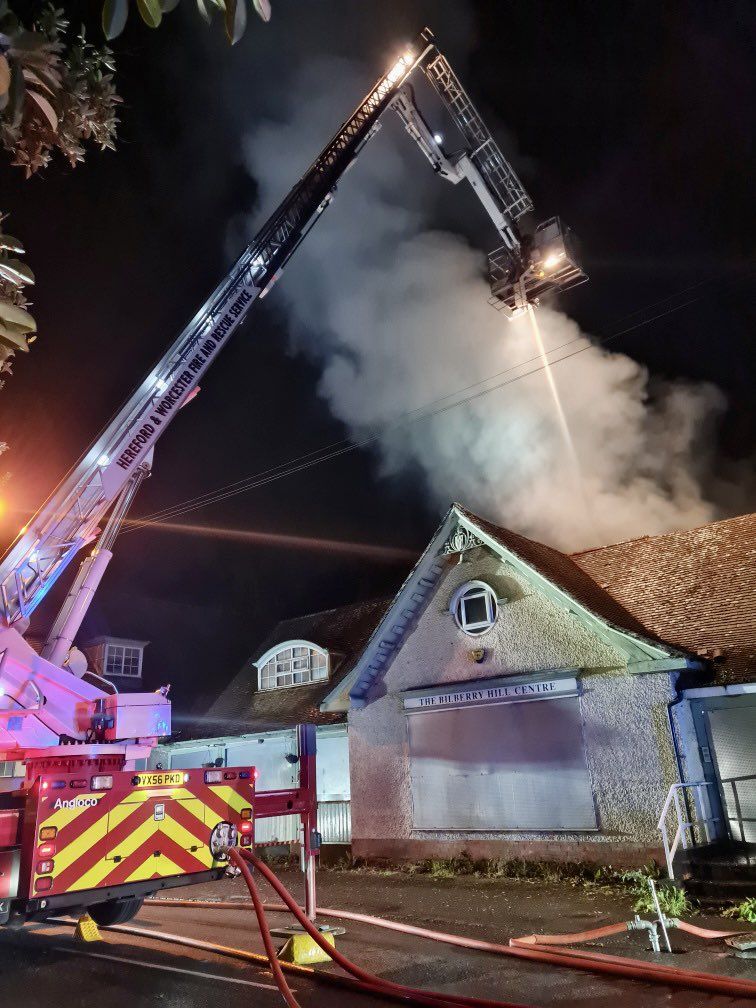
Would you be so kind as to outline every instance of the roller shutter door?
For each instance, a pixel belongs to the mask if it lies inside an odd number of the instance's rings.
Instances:
[[[756,779],[732,782],[732,778],[741,778],[756,774],[756,705],[740,705],[708,710],[709,727],[730,834],[734,840],[744,840],[752,843],[756,842]],[[743,821],[741,834],[738,811]]]
[[[595,808],[586,764],[578,696],[418,712],[408,716],[414,822],[414,829],[489,831],[514,830],[591,830],[597,827]]]

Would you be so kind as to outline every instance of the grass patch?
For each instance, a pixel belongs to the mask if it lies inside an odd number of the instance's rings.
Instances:
[[[666,916],[680,918],[696,913],[696,908],[684,890],[662,876],[660,866],[652,863],[640,869],[631,870],[584,862],[568,862],[515,859],[474,859],[463,853],[459,857],[429,859],[419,862],[371,862],[346,856],[330,867],[324,866],[324,870],[357,872],[377,876],[422,876],[441,882],[461,878],[515,880],[537,884],[563,884],[604,893],[614,893],[632,900],[633,911],[646,916],[655,916],[655,908],[648,884],[649,878],[654,880],[661,909]],[[738,906],[730,908],[726,915],[756,923],[756,898],[749,898]]]
[[[668,917],[681,918],[697,912],[687,893],[670,880],[663,878],[660,867],[654,862],[640,869],[625,869],[585,862],[568,862],[522,859],[473,859],[467,853],[451,858],[437,858],[416,862],[365,861],[347,854],[332,865],[323,865],[320,870],[336,872],[354,872],[378,877],[421,876],[441,882],[464,878],[515,880],[537,884],[562,884],[605,893],[615,893],[632,901],[633,911],[646,916],[655,916],[655,908],[648,884],[649,878],[655,881],[661,910]],[[725,911],[725,915],[756,924],[756,898],[749,898]]]
[[[417,862],[367,861],[346,856],[324,870],[357,872],[378,875],[424,875],[436,880],[445,880],[468,877],[491,879],[510,879],[542,883],[561,883],[606,889],[618,889],[639,895],[642,889],[647,891],[647,878],[660,878],[659,866],[652,865],[640,870],[631,871],[583,862],[566,862],[520,859],[474,859],[464,854],[446,859],[438,858]]]
[[[462,873],[455,869],[453,859],[433,859],[430,862],[427,872],[428,876],[433,879],[449,879],[458,877]]]
[[[665,917],[680,918],[690,914],[694,908],[686,892],[669,880],[657,881],[656,892],[660,908]],[[645,871],[641,870],[624,873],[623,883],[636,898],[633,907],[636,913],[655,916],[656,908],[648,882],[649,878],[659,879]]]
[[[723,911],[723,916],[750,923],[756,923],[756,897],[748,897],[740,903],[729,907]]]

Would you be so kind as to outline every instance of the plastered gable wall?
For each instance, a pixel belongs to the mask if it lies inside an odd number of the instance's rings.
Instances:
[[[568,845],[613,844],[645,853],[656,853],[660,844],[656,823],[668,788],[677,776],[666,706],[672,698],[669,673],[635,675],[628,672],[625,657],[580,620],[489,549],[478,547],[451,559],[425,609],[382,678],[372,686],[366,707],[349,711],[349,736],[352,785],[352,834],[356,854],[361,840],[429,840],[455,842],[466,840],[540,840],[565,844],[564,857],[573,856]],[[588,766],[598,813],[599,831],[561,835],[546,833],[499,834],[418,832],[412,829],[412,805],[406,721],[399,693],[405,690],[512,674],[545,672],[557,669],[580,669],[582,719]],[[473,579],[489,583],[503,602],[494,628],[474,638],[460,632],[448,608],[455,590]],[[469,652],[478,646],[487,650],[482,664],[470,660]]]

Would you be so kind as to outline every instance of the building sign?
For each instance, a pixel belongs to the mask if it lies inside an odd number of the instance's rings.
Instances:
[[[577,680],[572,677],[563,679],[511,684],[502,684],[499,679],[488,685],[481,683],[471,687],[419,696],[404,696],[403,701],[404,709],[414,711],[490,703],[510,702],[541,699],[567,695],[574,695],[577,691]]]

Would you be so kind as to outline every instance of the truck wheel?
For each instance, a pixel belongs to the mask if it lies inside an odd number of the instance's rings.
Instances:
[[[88,912],[97,925],[108,926],[125,923],[131,920],[137,915],[143,904],[143,897],[134,896],[117,899],[112,899],[105,902],[93,905],[88,908]]]

